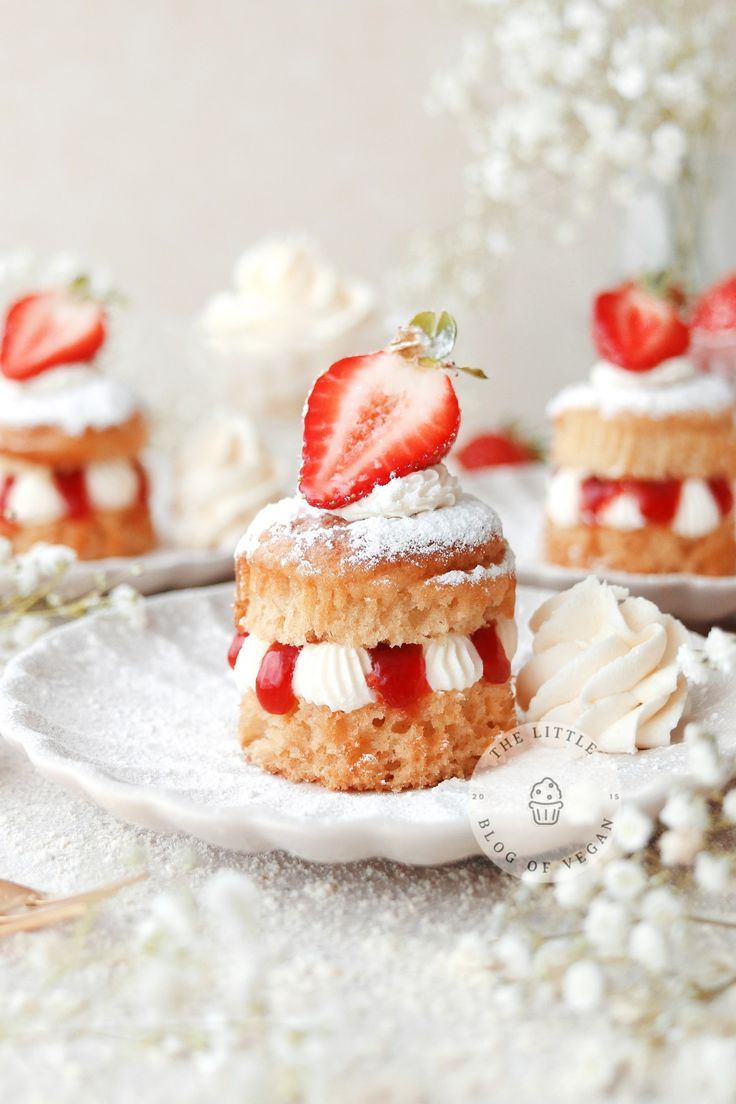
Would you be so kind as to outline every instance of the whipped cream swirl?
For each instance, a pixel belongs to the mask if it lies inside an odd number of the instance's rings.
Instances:
[[[393,518],[408,517],[456,504],[461,494],[459,482],[442,463],[392,480],[383,485],[375,487],[367,496],[355,502],[330,512],[348,521],[355,521],[375,517]]]
[[[688,633],[678,620],[661,612],[654,603],[592,577],[550,599],[538,609],[529,623],[534,633],[533,655],[517,676],[517,698],[529,721],[567,724],[576,727],[596,742],[600,751],[633,753],[638,749],[667,745],[686,704],[687,684],[678,662],[679,648],[688,641]]]
[[[733,406],[736,398],[730,385],[723,378],[698,372],[691,360],[685,357],[677,357],[664,362],[652,370],[641,372],[629,371],[607,361],[599,361],[593,368],[587,381],[564,389],[548,406],[548,414],[552,419],[571,409],[595,408],[603,417],[612,417],[627,413],[656,419],[693,412],[718,413]]]
[[[174,509],[174,528],[178,543],[190,548],[233,550],[244,529],[263,506],[277,497],[281,489],[281,479],[275,463],[250,421],[242,416],[220,413],[212,416],[186,441],[179,454],[175,468]]]
[[[313,241],[303,236],[264,240],[242,254],[234,266],[233,290],[216,292],[206,304],[201,319],[204,332],[217,343],[244,353],[257,356],[312,348],[334,340],[350,331],[365,320],[373,307],[374,295],[366,283],[344,277]]]
[[[15,382],[0,375],[0,425],[16,428],[28,428],[46,426],[57,428],[70,436],[80,436],[88,429],[104,429],[124,423],[137,411],[138,404],[128,387],[120,381],[101,374],[87,363],[75,363],[53,368],[27,380]]]

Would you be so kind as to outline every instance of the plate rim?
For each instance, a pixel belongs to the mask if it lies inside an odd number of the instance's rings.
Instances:
[[[211,844],[244,853],[283,848],[308,861],[341,862],[380,857],[415,865],[438,865],[481,854],[467,817],[442,821],[405,820],[395,811],[354,815],[349,821],[338,821],[330,814],[309,817],[282,810],[275,811],[259,800],[244,805],[205,809],[187,798],[132,782],[110,777],[103,768],[69,758],[50,746],[50,737],[38,729],[43,716],[35,707],[12,696],[14,680],[28,677],[24,662],[37,651],[43,651],[49,639],[87,631],[96,621],[116,618],[113,611],[101,610],[53,629],[9,661],[0,681],[0,734],[10,745],[24,753],[34,768],[44,777],[123,820],[156,831],[185,832]],[[146,599],[146,607],[189,603],[194,598],[208,603],[232,595],[232,582],[169,591]],[[654,780],[636,796],[636,803],[653,812],[669,787],[681,774],[677,770]],[[218,838],[225,829],[238,835],[237,844]],[[526,589],[548,594],[546,588],[522,584]],[[352,794],[359,802],[363,794]]]

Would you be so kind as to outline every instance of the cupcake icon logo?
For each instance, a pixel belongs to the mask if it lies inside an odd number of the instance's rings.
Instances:
[[[553,778],[546,776],[532,786],[530,793],[529,807],[535,824],[540,825],[553,825],[558,822],[563,805],[562,793],[560,788]]]

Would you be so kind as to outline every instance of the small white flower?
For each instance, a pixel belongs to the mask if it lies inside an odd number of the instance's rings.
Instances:
[[[709,673],[704,660],[704,652],[694,647],[690,644],[682,644],[679,649],[677,658],[679,669],[691,685],[703,685],[708,681]]]
[[[705,643],[705,655],[715,668],[722,673],[728,674],[733,672],[736,665],[736,635],[725,632],[718,627],[711,629]]]
[[[604,884],[606,889],[614,899],[622,901],[632,901],[644,890],[647,881],[645,873],[637,863],[631,860],[619,859],[608,863],[604,871]]]
[[[615,956],[621,953],[624,948],[630,925],[630,915],[624,905],[617,901],[613,901],[605,897],[598,897],[593,900],[584,921],[584,932],[588,942],[604,956]]]
[[[554,888],[555,899],[561,908],[568,909],[580,908],[587,904],[597,887],[597,870],[594,866],[581,868],[578,872],[575,868],[560,867],[555,877]]]
[[[655,973],[660,973],[665,970],[669,962],[669,950],[661,928],[647,921],[641,921],[633,927],[629,941],[629,953],[634,960],[640,963],[649,971]]]
[[[728,890],[731,874],[731,866],[729,858],[724,855],[717,855],[704,851],[696,855],[694,870],[695,881],[702,890],[710,894],[722,893]]]
[[[616,817],[614,822],[613,837],[615,842],[622,851],[629,854],[643,850],[650,841],[654,827],[651,818],[635,805],[624,805]]]
[[[145,624],[145,605],[139,592],[128,584],[122,583],[112,589],[109,595],[110,605],[113,611],[125,619],[133,627],[140,630]]]
[[[62,575],[77,558],[76,551],[64,545],[56,545],[40,542],[31,547],[29,551],[19,559],[30,561],[35,566],[42,577],[49,578]]]
[[[564,977],[562,989],[564,1002],[570,1010],[577,1012],[589,1012],[599,1007],[602,1001],[605,990],[605,979],[602,971],[596,963],[590,960],[581,960],[572,964],[567,970]]]
[[[708,827],[709,821],[708,809],[705,800],[702,795],[686,790],[679,790],[670,795],[660,815],[661,822],[667,827],[673,829],[694,830],[703,831]]]
[[[494,946],[494,954],[496,959],[504,968],[509,977],[520,980],[528,977],[531,967],[531,950],[528,940],[519,933],[509,932],[499,937]]]
[[[640,909],[641,916],[656,925],[667,927],[680,918],[683,911],[682,903],[672,890],[666,887],[656,887],[645,894],[641,900]]]
[[[691,775],[694,781],[703,785],[711,787],[718,785],[724,779],[724,766],[720,758],[717,740],[714,735],[705,731],[700,725],[690,724],[685,729],[685,740],[688,750],[688,761]]]
[[[736,824],[736,787],[728,791],[724,797],[722,807],[724,815],[729,822]]]
[[[696,829],[678,829],[664,832],[659,841],[659,850],[662,861],[666,866],[681,865],[687,865],[692,862],[695,856],[702,846],[703,842],[703,833]]]
[[[549,979],[558,976],[570,963],[573,953],[570,941],[563,939],[554,939],[545,941],[534,954],[532,972],[535,977]]]
[[[648,82],[647,73],[641,65],[631,64],[618,69],[612,69],[609,73],[609,81],[613,89],[626,100],[637,100],[645,93]]]

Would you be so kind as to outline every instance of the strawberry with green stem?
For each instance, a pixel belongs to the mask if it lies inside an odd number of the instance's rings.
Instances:
[[[457,325],[448,313],[421,312],[399,331],[388,347],[375,353],[341,359],[316,380],[306,403],[300,489],[310,506],[335,510],[368,495],[375,487],[438,463],[450,449],[457,436],[460,423],[459,403],[447,370],[461,370],[483,379],[486,375],[478,369],[461,368],[448,358],[456,340]]]

